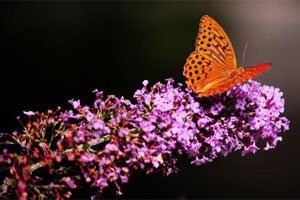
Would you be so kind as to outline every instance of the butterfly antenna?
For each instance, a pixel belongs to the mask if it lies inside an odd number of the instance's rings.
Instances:
[[[242,68],[244,66],[245,56],[246,56],[246,52],[248,45],[248,43],[246,43],[243,54],[242,64]]]

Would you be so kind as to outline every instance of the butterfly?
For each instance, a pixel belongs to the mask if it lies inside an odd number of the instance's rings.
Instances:
[[[247,81],[262,73],[271,67],[271,63],[267,63],[259,65],[246,69],[237,66],[236,58],[234,50],[229,38],[223,29],[214,19],[207,15],[206,15],[201,18],[200,22],[198,35],[196,41],[196,48],[187,59],[184,68],[183,74],[186,78],[187,87],[192,89],[194,93],[196,93],[198,97],[202,97],[209,96],[224,92],[236,85]]]

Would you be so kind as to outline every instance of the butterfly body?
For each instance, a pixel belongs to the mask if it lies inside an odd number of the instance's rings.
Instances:
[[[236,59],[233,47],[227,35],[220,25],[213,19],[205,14],[200,21],[199,32],[196,41],[196,50],[190,54],[184,67],[183,75],[187,78],[186,80],[187,86],[193,90],[197,95],[198,97],[214,95],[225,91],[237,84],[242,83],[254,77],[268,69],[272,65],[268,63],[256,66],[249,69],[245,69],[242,67],[237,67]]]

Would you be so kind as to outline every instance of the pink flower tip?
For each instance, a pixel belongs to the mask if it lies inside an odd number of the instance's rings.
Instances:
[[[23,111],[24,114],[28,116],[30,116],[35,115],[35,112],[31,111]]]
[[[149,81],[147,80],[145,80],[141,83],[146,87],[148,85]]]

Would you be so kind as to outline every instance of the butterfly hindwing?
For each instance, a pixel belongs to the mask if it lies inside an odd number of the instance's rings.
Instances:
[[[197,93],[205,91],[207,86],[210,86],[215,83],[222,81],[222,79],[227,76],[224,75],[225,71],[221,68],[216,66],[216,64],[212,61],[208,60],[207,58],[200,54],[196,51],[193,51],[187,59],[184,69],[183,75],[186,77],[186,82],[189,88],[191,88],[193,91]]]
[[[193,90],[193,91],[197,91],[201,85],[203,85],[204,80],[207,78],[207,74],[206,74],[210,65],[211,65],[209,61],[199,54],[199,53],[195,51],[190,54],[190,55],[187,59],[185,64],[184,67],[183,75],[186,77],[186,82],[187,86]]]

